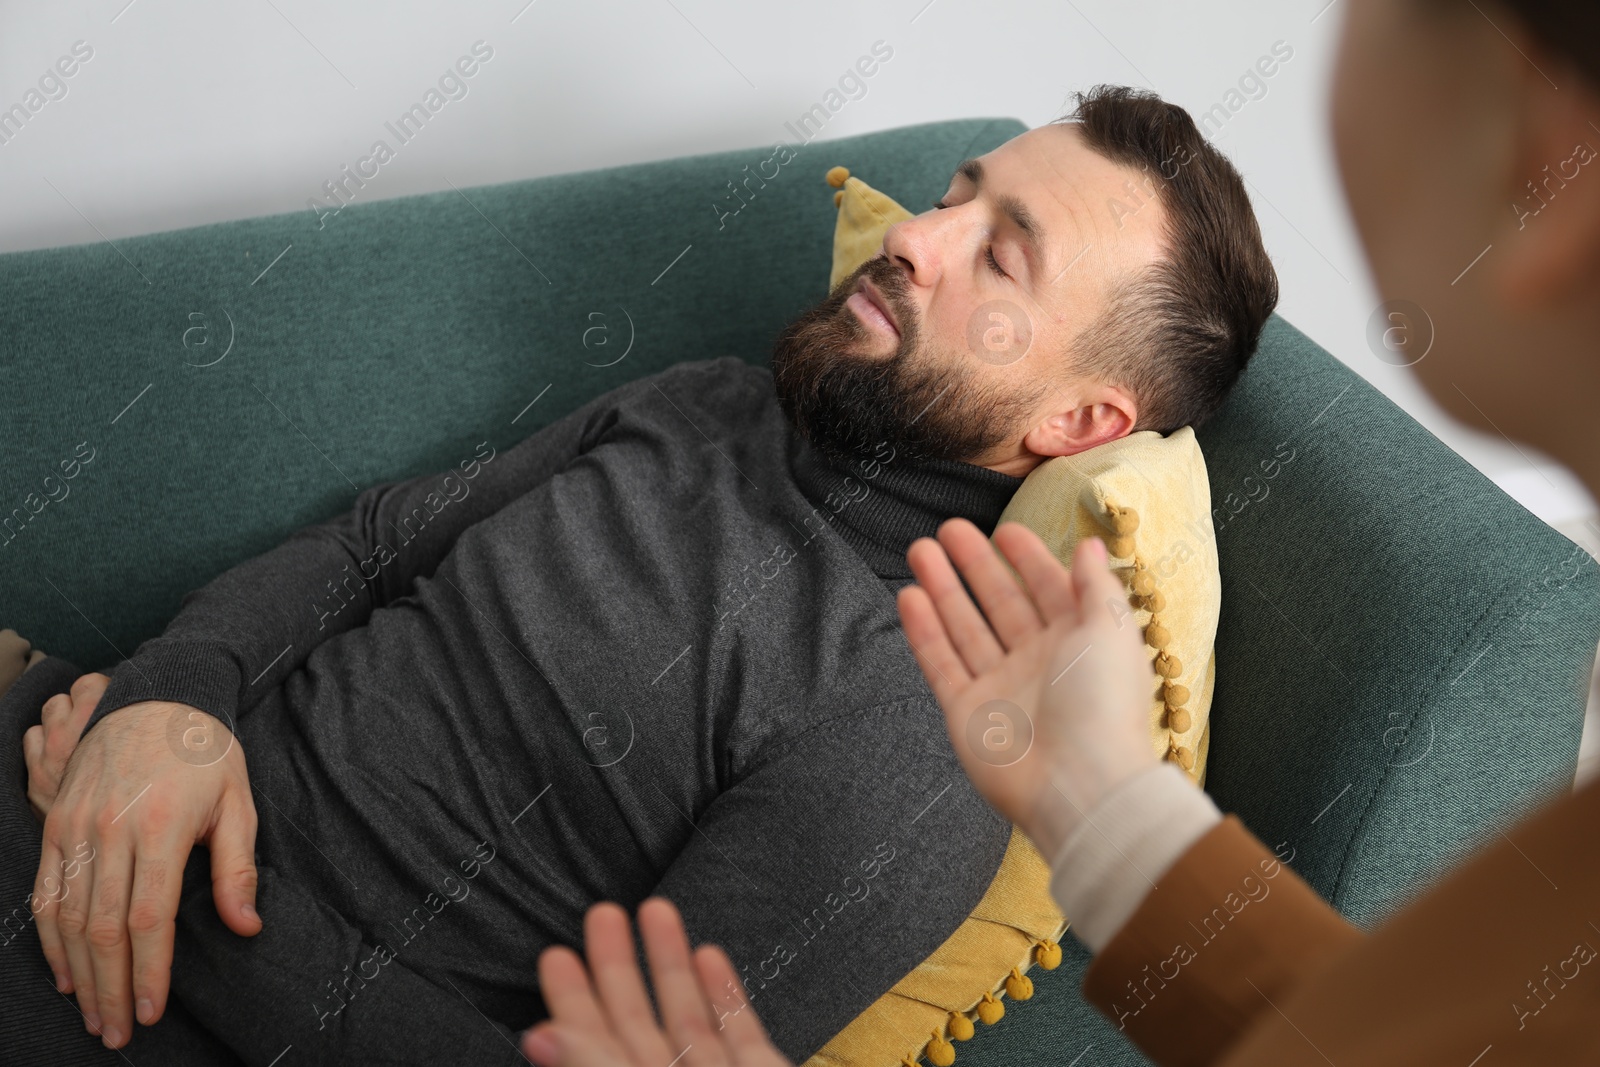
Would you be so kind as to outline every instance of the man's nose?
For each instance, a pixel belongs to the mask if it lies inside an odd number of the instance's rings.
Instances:
[[[903,271],[909,284],[920,286],[930,285],[936,280],[942,263],[941,244],[945,239],[945,227],[935,224],[933,217],[940,212],[929,212],[894,224],[886,231],[883,243],[883,255],[894,265]]]

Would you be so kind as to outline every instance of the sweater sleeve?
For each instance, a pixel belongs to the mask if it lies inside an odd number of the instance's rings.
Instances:
[[[1269,1013],[1295,985],[1362,939],[1362,935],[1230,814],[1210,828],[1161,875],[1128,920],[1093,961],[1084,979],[1084,995],[1158,1065],[1215,1064],[1263,1012]]]
[[[773,1043],[794,1063],[802,1063],[943,943],[978,904],[998,869],[1012,828],[981,799],[963,773],[944,733],[942,714],[931,699],[914,698],[835,717],[809,729],[721,794],[693,819],[694,832],[655,890],[680,908],[691,944],[718,943],[728,952]]]
[[[1071,930],[1094,953],[1100,952],[1136,909],[1148,891],[1190,845],[1222,819],[1213,801],[1173,764],[1164,761],[1132,777],[1112,791],[1077,821],[1075,829],[1056,847],[1051,884],[1052,896],[1071,921]]]
[[[85,730],[126,705],[151,700],[174,701],[205,711],[229,725],[297,667],[322,642],[363,624],[373,611],[409,593],[417,579],[431,576],[462,532],[558,473],[602,436],[627,398],[654,380],[645,377],[595,398],[500,453],[485,441],[455,468],[364,489],[345,512],[297,531],[276,548],[237,565],[183,598],[178,614],[159,636],[147,640],[110,672],[110,681]]]

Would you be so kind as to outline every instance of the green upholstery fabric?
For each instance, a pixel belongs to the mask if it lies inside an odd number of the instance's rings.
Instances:
[[[765,364],[778,329],[825,293],[835,208],[823,172],[841,163],[915,211],[938,196],[959,159],[988,151],[1025,128],[1013,119],[971,119],[916,126],[807,146],[779,166],[771,146],[349,206],[319,228],[311,210],[117,241],[0,256],[0,364],[7,386],[0,401],[0,622],[88,668],[106,667],[163,627],[187,589],[345,507],[360,488],[456,464],[484,440],[501,449],[619,383],[680,361],[728,354]],[[1357,922],[1380,916],[1492,829],[1571,779],[1600,614],[1595,567],[1357,376],[1277,319],[1229,406],[1199,433],[1210,471],[1225,583],[1208,784],[1223,809],[1237,812],[1270,844],[1289,842],[1297,871]],[[1032,973],[1039,993],[958,1049],[963,1065],[1068,1061],[1091,1043],[1094,1063],[1143,1061],[1076,993],[1086,957],[1070,938],[1062,968]],[[63,481],[60,466],[83,441],[95,457]],[[1263,474],[1284,441],[1296,458]],[[738,213],[728,182],[749,190]]]
[[[837,163],[873,176],[905,203],[932,203],[963,155],[985,153],[1022,129],[1015,121],[974,118],[807,146],[779,165],[772,146],[348,206],[320,227],[311,210],[120,240],[0,256],[0,364],[4,369],[4,471],[0,473],[0,622],[86,667],[110,663],[161,628],[188,589],[345,506],[359,488],[455,465],[484,440],[503,448],[617,384],[682,361],[730,354],[764,365],[781,326],[825,294],[836,210],[823,173]],[[96,457],[28,522],[25,501],[86,440]],[[741,209],[729,186],[748,178],[749,202]]]
[[[1592,559],[1524,509],[1357,375],[1284,321],[1274,317],[1251,365],[1222,411],[1198,431],[1210,478],[1223,586],[1206,787],[1223,811],[1236,813],[1267,845],[1292,858],[1293,868],[1352,921],[1370,926],[1521,812],[1571,785],[1600,623],[1600,575]],[[958,1050],[961,1067],[1037,1062],[1067,1063],[1092,1044],[1084,1063],[1141,1064],[1149,1062],[1077,994],[1090,956],[1070,937],[1057,971],[1032,970],[1036,994]]]

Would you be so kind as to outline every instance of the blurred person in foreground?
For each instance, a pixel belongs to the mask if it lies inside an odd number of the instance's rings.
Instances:
[[[1084,994],[1158,1064],[1437,1064],[1455,1067],[1600,1062],[1600,780],[1532,814],[1368,935],[1345,921],[1252,834],[1150,754],[1142,725],[1149,667],[1134,630],[1119,631],[1104,604],[1121,590],[1096,539],[1079,546],[1070,576],[1026,528],[1003,523],[993,539],[1027,584],[1025,596],[978,529],[956,518],[907,553],[918,583],[899,592],[901,618],[965,767],[982,794],[1053,858],[1052,892],[1095,957]],[[1333,127],[1344,186],[1382,296],[1421,304],[1437,326],[1436,350],[1415,371],[1432,396],[1463,422],[1536,445],[1563,463],[1600,497],[1600,445],[1591,408],[1600,391],[1600,172],[1600,5],[1578,0],[1348,0],[1334,86]],[[568,949],[549,949],[539,964],[546,989],[562,988],[549,1021],[526,1032],[523,1051],[538,1064],[572,1067],[615,1064],[780,1065],[720,948],[689,949],[670,903],[652,897],[638,913],[666,1033],[655,1020],[633,957],[626,913],[614,904],[596,905],[586,921],[588,966]],[[1034,751],[1003,770],[972,758],[961,729],[972,709],[997,696],[1015,701],[1039,724]],[[1188,917],[1206,913],[1250,881],[1272,888],[1231,920],[1229,937],[1184,954]],[[1061,687],[1043,683],[1088,646],[1095,647]],[[959,586],[952,560],[980,602]]]

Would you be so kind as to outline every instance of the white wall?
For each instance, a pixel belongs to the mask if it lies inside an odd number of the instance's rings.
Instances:
[[[861,96],[829,120],[825,139],[952,116],[1010,115],[1037,126],[1061,114],[1070,91],[1103,81],[1149,86],[1194,112],[1244,101],[1214,135],[1246,175],[1282,284],[1280,311],[1537,513],[1553,522],[1571,521],[1595,510],[1575,480],[1527,448],[1450,423],[1405,372],[1376,358],[1365,337],[1377,301],[1337,185],[1325,121],[1329,74],[1342,11],[1334,0],[1234,0],[1203,4],[1141,0],[877,0],[784,6],[715,0],[515,0],[427,5],[411,2],[328,5],[305,0],[243,0],[225,5],[176,0],[95,1],[7,8],[0,16],[0,109],[18,102],[80,40],[94,53],[0,150],[0,251],[107,240],[211,221],[298,210],[345,164],[355,164],[392,120],[481,38],[494,51],[465,87],[359,194],[368,200],[792,139],[782,125],[817,101],[880,38],[895,50]],[[1276,42],[1293,54],[1249,96],[1225,96]]]

